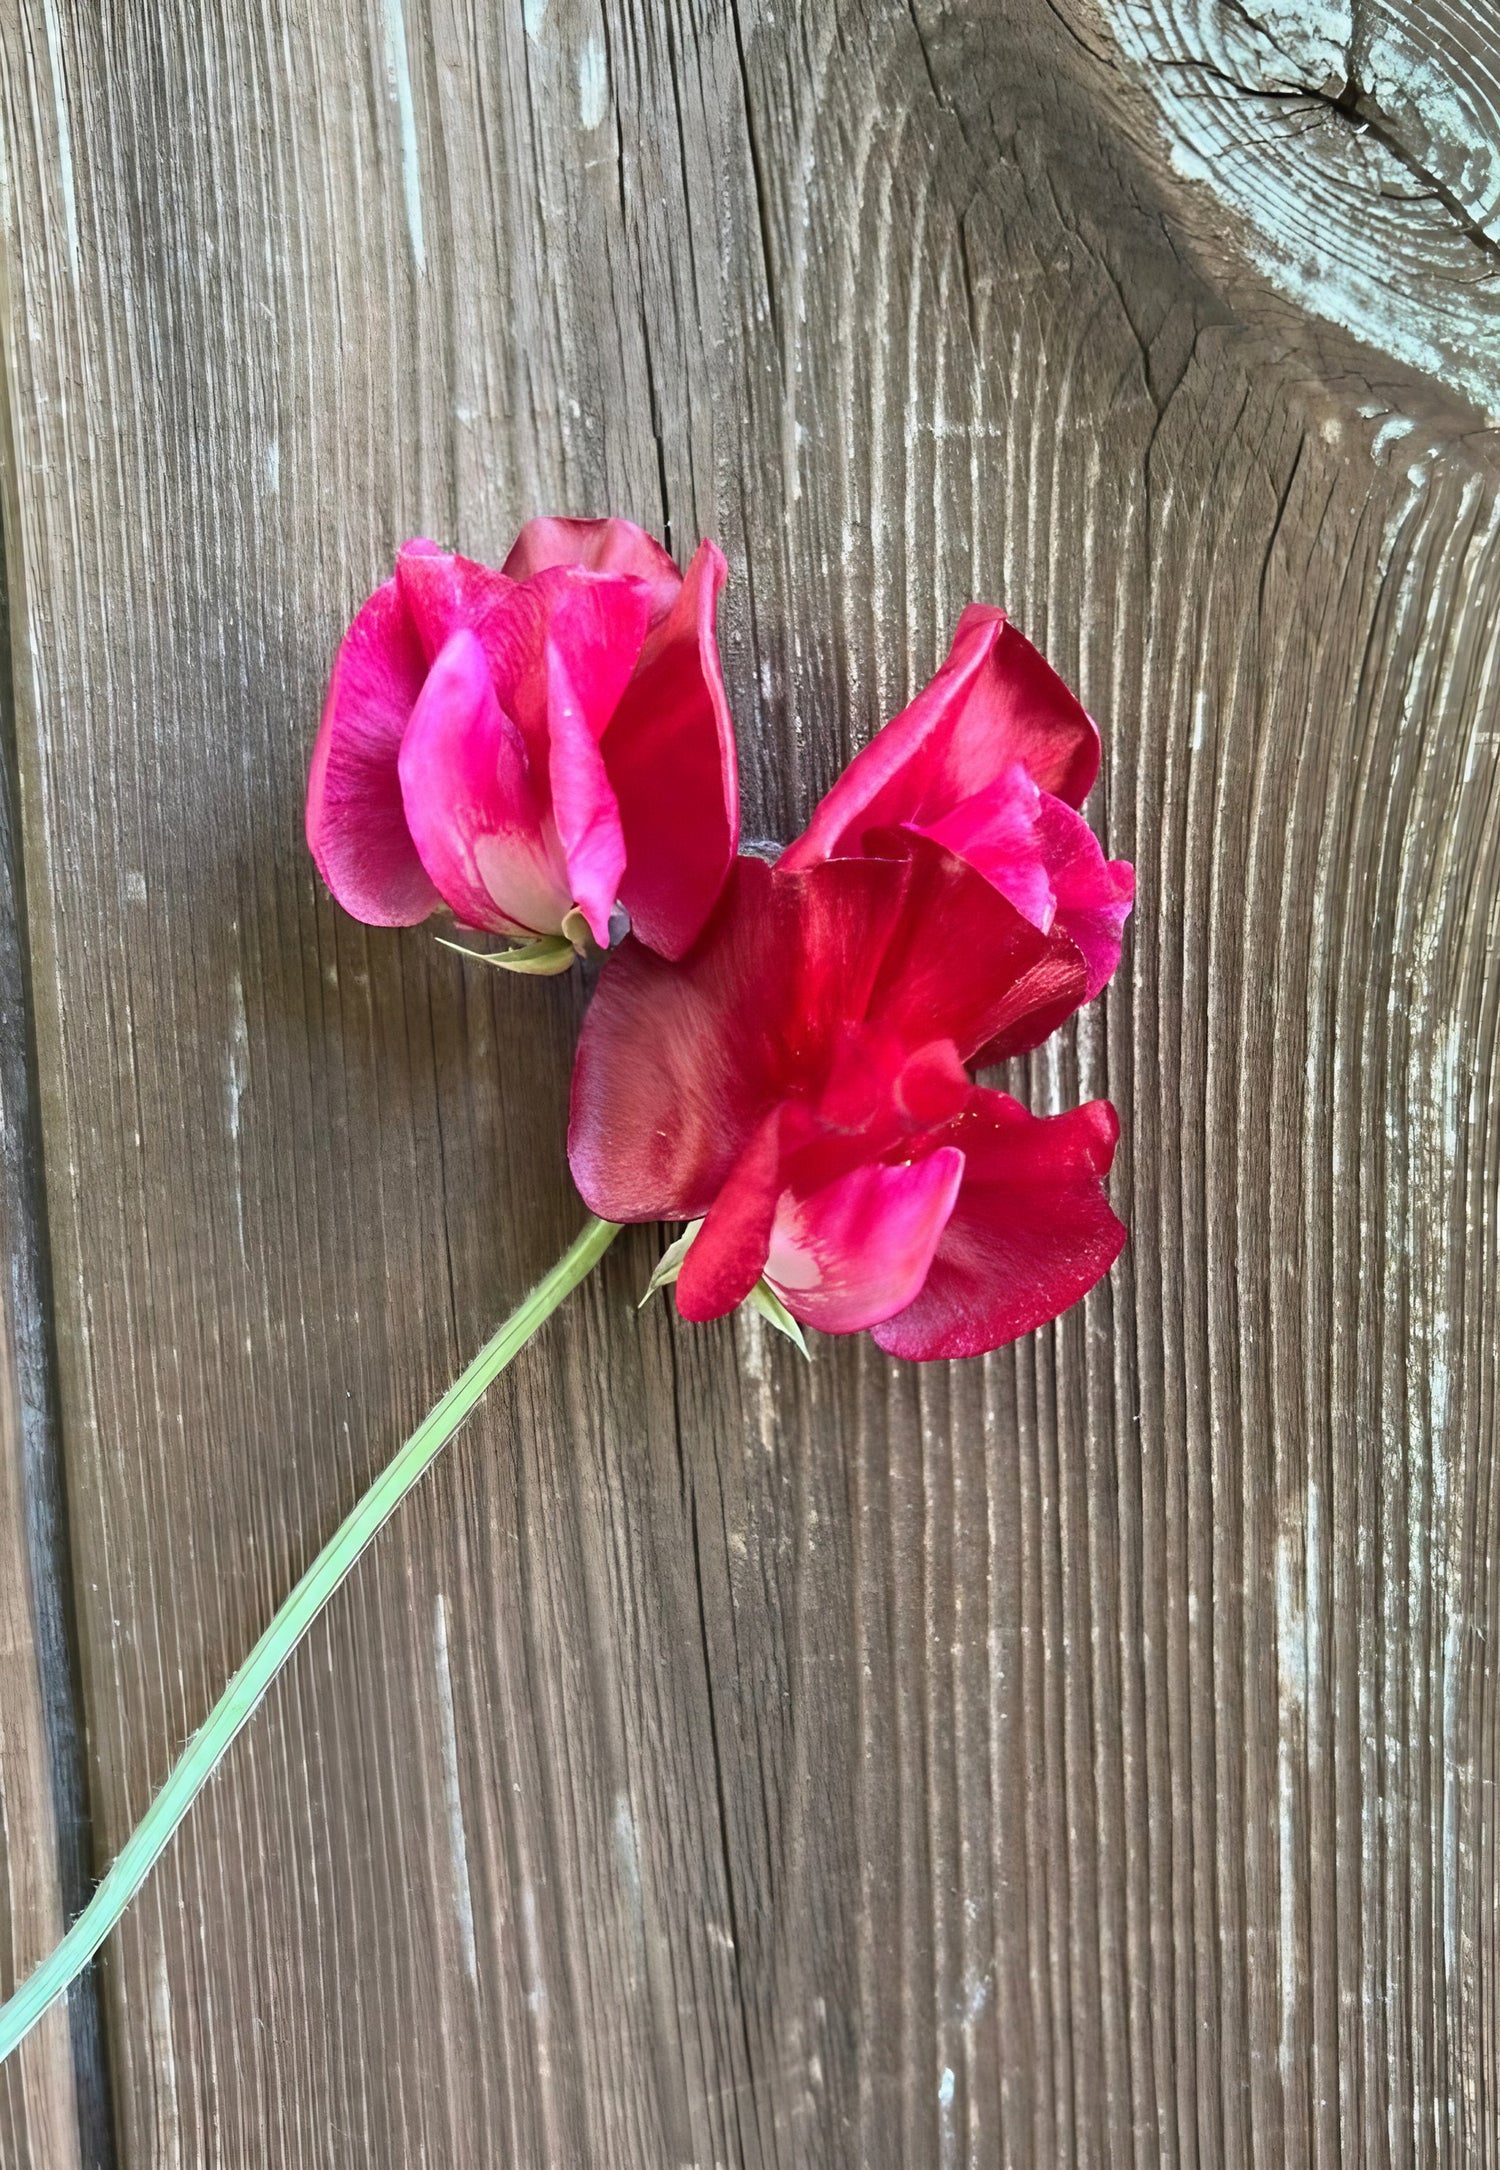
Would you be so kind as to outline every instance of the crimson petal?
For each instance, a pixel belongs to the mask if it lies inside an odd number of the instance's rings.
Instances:
[[[723,1315],[746,1299],[766,1264],[780,1184],[783,1114],[792,1112],[777,1106],[758,1126],[711,1205],[697,1236],[687,1250],[675,1288],[679,1314],[691,1322],[704,1322]]]
[[[1098,729],[1063,682],[1025,638],[993,606],[970,604],[960,618],[947,660],[913,702],[857,754],[815,811],[807,829],[784,853],[781,864],[794,868],[862,850],[868,831],[899,823],[929,827],[990,786],[1001,771],[1018,762],[1039,788],[1080,806],[1098,772]]]
[[[840,1025],[863,1014],[904,896],[908,874],[893,860],[842,861],[790,878],[752,858],[735,861],[724,896],[699,941],[680,964],[671,965],[631,936],[602,971],[579,1041],[573,1076],[569,1149],[574,1178],[590,1210],[612,1220],[693,1219],[705,1215],[757,1124],[789,1092],[813,1093],[828,1068]]]
[[[672,609],[651,633],[604,741],[603,753],[619,808],[628,859],[621,898],[641,939],[667,957],[679,958],[697,937],[722,889],[738,846],[739,818],[737,767],[733,726],[722,678],[715,624],[717,598],[726,577],[725,560],[714,544],[704,541],[692,562]]]
[[[1123,1248],[1127,1231],[1110,1209],[1102,1183],[1111,1165],[1120,1125],[1110,1104],[1098,1100],[1054,1117],[1035,1117],[1003,1093],[975,1090],[968,1107],[941,1135],[965,1155],[964,1179],[921,1292],[910,1305],[874,1329],[874,1339],[888,1354],[909,1359],[953,1358],[979,1354],[1007,1343],[1060,1315],[1101,1279]]]
[[[900,855],[910,869],[907,892],[882,963],[869,1014],[914,1048],[938,1037],[953,1039],[963,1061],[972,1061],[999,1038],[1037,1044],[1084,999],[1084,963],[1070,942],[1042,934],[979,872],[928,836],[900,830],[873,833],[871,848]]]

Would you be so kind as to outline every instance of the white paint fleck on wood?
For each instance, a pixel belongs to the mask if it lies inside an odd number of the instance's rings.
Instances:
[[[421,278],[426,268],[420,157],[403,0],[384,0],[387,74],[398,123],[401,172],[408,234],[416,272]]]
[[[608,64],[603,41],[597,33],[590,32],[580,50],[578,62],[578,90],[580,119],[584,130],[591,131],[601,126],[608,109],[609,86],[608,79]]]
[[[445,1593],[439,1591],[434,1600],[434,1645],[444,1798],[447,1816],[456,1913],[466,1973],[472,1984],[479,1979],[467,1842],[459,1774],[456,1718],[449,1652]]]

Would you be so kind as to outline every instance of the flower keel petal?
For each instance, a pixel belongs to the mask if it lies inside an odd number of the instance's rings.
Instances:
[[[572,901],[560,855],[550,849],[524,746],[496,697],[483,651],[474,633],[462,628],[450,638],[430,670],[400,749],[399,774],[406,819],[429,876],[462,923],[498,933],[556,934]]]
[[[912,1303],[922,1287],[960,1189],[964,1168],[963,1151],[948,1145],[909,1165],[866,1164],[804,1199],[784,1192],[777,1207],[765,1273],[795,1318],[828,1332],[852,1332],[876,1325]]]

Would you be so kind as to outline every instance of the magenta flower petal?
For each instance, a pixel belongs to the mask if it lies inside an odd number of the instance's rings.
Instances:
[[[621,896],[638,934],[650,947],[671,958],[681,957],[699,933],[723,886],[738,847],[739,819],[736,753],[732,721],[722,678],[715,628],[716,601],[726,576],[725,560],[713,543],[701,544],[670,611],[648,637],[637,671],[604,738],[604,755],[619,806],[628,861]]]
[[[618,810],[598,742],[598,712],[577,689],[569,664],[551,638],[547,644],[550,773],[553,813],[564,855],[570,892],[600,947],[608,947],[610,921],[627,859]]]
[[[714,607],[724,562],[712,545],[703,545],[686,582],[653,538],[628,521],[532,521],[500,572],[418,537],[401,546],[395,576],[361,612],[340,650],[309,781],[306,835],[320,870],[346,908],[371,923],[415,923],[446,899],[471,925],[553,932],[576,904],[596,940],[606,946],[622,903],[645,941],[681,955],[703,927],[733,862],[739,828],[734,743],[715,642]],[[427,673],[448,657],[403,771],[400,750]],[[460,630],[478,643],[500,719],[484,697],[471,650],[448,652]],[[421,842],[409,830],[407,792]],[[444,805],[445,778],[459,795]]]
[[[418,634],[393,580],[382,585],[357,613],[336,657],[311,766],[306,809],[306,837],[314,859],[331,892],[346,910],[369,925],[415,925],[441,902],[407,827],[398,772],[398,751],[425,674],[426,660]]]
[[[1070,938],[1084,958],[1087,975],[1085,999],[1092,999],[1110,979],[1119,961],[1124,924],[1132,908],[1135,884],[1133,866],[1125,861],[1108,862],[1094,833],[1077,813],[1061,801],[1043,793],[1038,820],[1040,848],[1056,900],[1055,925]]]
[[[556,933],[572,901],[562,850],[552,847],[520,733],[499,706],[483,649],[474,633],[463,627],[452,635],[429,671],[400,749],[399,772],[406,822],[432,882],[460,920],[471,926],[509,933]]]
[[[549,569],[512,588],[503,605],[491,612],[479,633],[499,704],[519,729],[541,790],[550,793],[550,694],[549,642],[557,645],[591,720],[597,715],[607,687],[622,690],[636,665],[646,631],[649,598],[641,584],[569,565]],[[608,720],[607,710],[597,726],[601,733]]]
[[[502,571],[517,583],[554,567],[575,566],[596,572],[634,578],[644,582],[650,594],[649,623],[654,627],[674,604],[684,578],[669,555],[650,535],[630,521],[617,518],[592,520],[547,517],[532,519],[522,528]]]
[[[1055,927],[1082,955],[1086,976],[1079,1000],[1091,1000],[1103,988],[1118,964],[1124,923],[1129,916],[1134,894],[1134,871],[1128,862],[1107,862],[1095,835],[1081,816],[1062,800],[1035,787],[1018,765],[924,831],[982,873],[1035,926],[1046,933]]]
[[[444,550],[432,542],[419,538],[406,542],[397,553],[396,582],[421,639],[428,662],[434,661],[453,633],[463,626],[475,632],[483,644],[486,626],[493,614],[504,606],[515,584],[503,573],[481,563]]]
[[[945,1145],[922,1159],[902,1164],[866,1163],[803,1199],[783,1191],[776,1212],[764,1274],[798,1320],[829,1332],[853,1332],[875,1325],[908,1306],[920,1292],[959,1192],[965,1164],[963,1151]]]
[[[549,607],[544,659],[551,800],[573,896],[601,947],[605,946],[627,856],[619,812],[599,744],[636,666],[646,634],[648,594],[637,580],[595,575],[569,568],[543,573],[531,585]]]
[[[1009,764],[988,786],[920,830],[981,872],[1035,928],[1049,932],[1057,902],[1039,838],[1038,819],[1043,795],[1019,762]]]
[[[1101,1279],[1123,1248],[1127,1231],[1110,1209],[1103,1187],[1118,1137],[1118,1118],[1107,1102],[1093,1102],[1054,1117],[1036,1118],[1005,1094],[976,1090],[967,1109],[949,1125],[943,1136],[964,1153],[964,1177],[921,1293],[904,1309],[874,1328],[875,1342],[893,1356],[915,1359],[951,1358],[983,1353],[1029,1332],[1065,1311]]]
[[[997,776],[1017,763],[1040,789],[1080,805],[1098,772],[1098,730],[1076,699],[1031,645],[993,607],[973,604],[962,614],[947,661],[914,701],[857,754],[816,810],[807,829],[783,854],[781,864],[796,869],[826,858],[859,854],[869,831],[898,824],[930,829],[970,798],[991,788]]]

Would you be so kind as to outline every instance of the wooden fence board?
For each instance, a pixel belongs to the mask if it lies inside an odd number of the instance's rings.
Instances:
[[[54,1369],[28,964],[9,643],[0,657],[0,1255],[4,1271],[0,1289],[0,1997],[8,1994],[56,1942],[72,1909],[83,1902],[89,1879],[88,1824],[76,1667],[69,1639],[72,1595]],[[0,2161],[19,2170],[72,2170],[108,2159],[110,2120],[94,1978],[88,1975],[0,2070]]]
[[[115,1849],[282,1590],[456,1367],[577,1226],[559,1145],[580,987],[491,985],[416,932],[368,934],[321,895],[300,843],[301,790],[329,653],[349,610],[416,530],[495,557],[534,510],[622,511],[686,549],[710,531],[731,555],[724,640],[752,835],[789,835],[846,756],[930,674],[968,597],[1002,599],[1105,722],[1097,824],[1140,869],[1140,909],[1118,985],[1023,1074],[1037,1108],[1108,1091],[1126,1124],[1116,1194],[1134,1241],[1109,1284],[1055,1329],[980,1364],[903,1370],[864,1345],[822,1343],[811,1371],[748,1322],[695,1331],[634,1307],[656,1240],[633,1235],[522,1360],[343,1594],[257,1718],[110,1949],[104,1980],[119,2160],[139,2164],[1217,2164],[1496,2160],[1497,1128],[1496,492],[1475,417],[1362,351],[1231,299],[1183,240],[1102,20],[1073,7],[693,0],[278,0],[166,10],[117,0],[5,0],[2,91],[20,755],[62,1400],[98,1850]]]
[[[7,1308],[0,1305],[0,1358],[6,1391],[0,1394],[0,1996],[8,1993],[57,1940],[63,1926],[55,1819],[27,1540],[24,1465],[17,1407],[11,1386],[14,1351]],[[67,2012],[59,2007],[0,2070],[0,2160],[11,2170],[71,2170],[81,2159]]]

